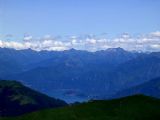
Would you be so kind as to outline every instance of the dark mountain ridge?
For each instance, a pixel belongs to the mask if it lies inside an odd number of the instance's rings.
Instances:
[[[132,87],[118,92],[119,93],[115,93],[117,94],[111,97],[119,98],[117,97],[129,96],[137,94],[143,94],[148,96],[157,97],[155,98],[160,98],[160,77],[158,78],[156,78],[146,82],[137,86]]]
[[[22,85],[22,84],[16,81],[0,80],[0,116],[4,117],[5,116],[14,116],[19,115],[37,110],[49,108],[53,108],[62,107],[67,105],[64,101],[57,99],[56,99],[49,97],[48,96],[31,89]]]

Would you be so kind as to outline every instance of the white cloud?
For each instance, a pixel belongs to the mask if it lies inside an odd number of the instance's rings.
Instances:
[[[151,45],[152,48],[156,49],[160,49],[160,44],[155,44]]]
[[[30,48],[34,50],[40,51],[41,50],[50,50],[50,51],[54,50],[58,51],[65,50],[72,48],[74,48],[80,50],[86,50],[91,51],[104,50],[108,48],[113,48],[120,47],[130,51],[134,50],[143,51],[160,51],[160,32],[156,31],[158,32],[153,32],[142,36],[138,36],[132,37],[127,33],[123,34],[119,37],[113,38],[112,39],[106,38],[104,36],[104,38],[97,36],[93,35],[89,37],[87,35],[81,36],[71,36],[66,38],[60,37],[55,39],[50,36],[51,35],[45,35],[47,36],[38,39],[34,38],[30,35],[26,35],[24,38],[24,41],[19,42],[17,41],[8,41],[0,40],[0,47],[12,48],[19,49],[26,49]]]
[[[157,32],[152,32],[151,35],[156,37],[160,37],[160,31],[155,31]]]
[[[33,37],[27,33],[26,32],[23,39],[24,41],[28,41],[32,40]]]

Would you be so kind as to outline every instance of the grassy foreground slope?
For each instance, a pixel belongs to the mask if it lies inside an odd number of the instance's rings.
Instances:
[[[119,99],[111,100],[106,100],[91,101],[87,103],[80,104],[62,108],[54,109],[48,109],[24,115],[19,117],[9,118],[1,118],[0,120],[160,120],[160,100],[146,96],[140,95],[134,95],[136,96],[132,96]]]

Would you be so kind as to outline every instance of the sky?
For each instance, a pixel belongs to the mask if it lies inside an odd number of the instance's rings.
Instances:
[[[119,37],[123,34],[126,33],[137,37],[134,39],[138,39],[140,33],[142,39],[150,36],[153,32],[157,34],[160,29],[160,0],[0,0],[0,40],[3,42],[8,40],[12,40],[15,42],[23,40],[35,39],[35,40],[44,38],[48,37],[47,39],[53,36],[57,38],[63,36],[67,43],[67,39],[71,39],[70,41],[74,40],[72,37],[83,36],[86,42],[86,35],[92,35],[91,39],[101,39],[94,36],[108,36],[104,39]],[[72,36],[71,38],[65,37],[67,36]]]

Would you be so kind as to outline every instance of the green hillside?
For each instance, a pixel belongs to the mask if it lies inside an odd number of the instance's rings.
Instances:
[[[160,120],[160,100],[155,98],[152,98],[147,96],[139,95],[134,95],[136,96],[132,96],[119,99],[111,100],[105,100],[89,101],[91,102],[75,105],[74,105],[62,108],[54,109],[48,109],[24,115],[19,117],[9,118],[1,118],[0,120]]]
[[[14,81],[4,80],[0,80],[0,116],[15,116],[22,115],[22,114],[31,112],[48,108],[52,108],[63,107],[67,105],[64,101],[58,99],[52,98],[48,96],[31,89],[25,86],[18,82]]]

